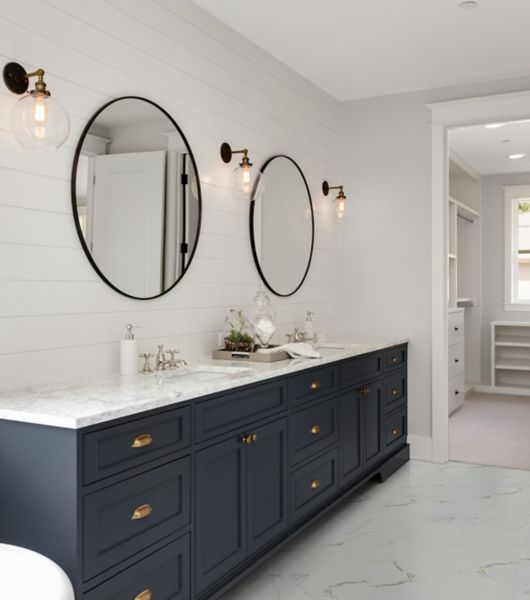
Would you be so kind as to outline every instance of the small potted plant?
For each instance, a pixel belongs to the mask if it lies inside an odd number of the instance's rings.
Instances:
[[[254,334],[252,326],[241,310],[231,309],[229,317],[227,317],[224,334],[224,349],[228,351],[253,352],[255,345]]]

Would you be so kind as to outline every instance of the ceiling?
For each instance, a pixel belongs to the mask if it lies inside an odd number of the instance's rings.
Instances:
[[[509,122],[500,127],[492,129],[487,128],[483,125],[479,125],[454,129],[449,131],[449,145],[451,150],[455,152],[477,171],[483,175],[510,173],[530,172],[530,120]],[[516,160],[506,158],[510,154],[526,154],[526,157]]]
[[[530,0],[477,0],[478,6],[472,10],[459,9],[459,0],[253,0],[193,0],[199,5],[327,92],[341,101],[482,81],[530,75],[530,36],[527,29],[530,18]]]

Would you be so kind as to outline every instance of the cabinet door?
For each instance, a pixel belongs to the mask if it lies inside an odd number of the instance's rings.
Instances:
[[[270,541],[283,531],[287,525],[287,419],[281,419],[252,431],[257,437],[248,447],[248,554],[252,553]]]
[[[363,400],[363,426],[365,469],[368,469],[379,461],[382,457],[384,449],[383,436],[383,387],[381,382],[376,382],[371,384],[361,387],[361,393]]]
[[[196,458],[196,589],[201,591],[224,575],[246,557],[246,471],[247,447],[235,436],[229,440],[217,444],[197,453]]]
[[[363,460],[362,417],[362,397],[356,389],[350,392],[342,394],[339,399],[339,409],[340,421],[339,428],[340,450],[340,474],[339,481],[341,486],[346,485],[361,475],[363,468]]]

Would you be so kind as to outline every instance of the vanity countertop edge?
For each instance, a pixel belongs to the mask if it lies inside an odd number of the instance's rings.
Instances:
[[[282,376],[406,344],[410,341],[406,337],[341,343],[342,348],[318,348],[322,358],[314,359],[292,359],[269,364],[225,361],[202,360],[197,362],[214,366],[230,365],[245,366],[248,370],[241,373],[228,375],[213,381],[188,383],[185,387],[179,385],[178,377],[172,378],[155,374],[124,377],[116,376],[97,377],[92,380],[78,380],[57,384],[10,390],[0,393],[0,419],[68,429],[79,429],[148,411],[171,406],[205,396],[227,391]]]

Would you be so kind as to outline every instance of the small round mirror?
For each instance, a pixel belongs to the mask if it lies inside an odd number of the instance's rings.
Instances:
[[[288,156],[280,155],[271,158],[262,166],[261,171],[265,183],[263,195],[251,199],[250,228],[252,248],[255,262],[262,279],[269,290],[279,296],[289,296],[295,293],[302,285],[308,273],[312,257],[314,240],[314,216],[311,196],[307,182],[298,164]]]
[[[123,97],[106,104],[91,118],[82,135],[75,154],[72,179],[72,198],[74,219],[82,245],[91,264],[105,282],[121,294],[138,299],[151,299],[166,293],[176,285],[191,263],[199,237],[201,218],[201,192],[195,160],[185,136],[169,114],[153,102],[139,97]]]

